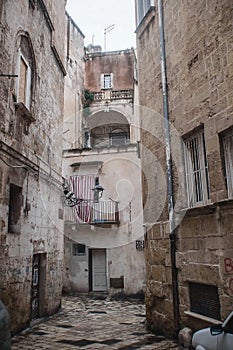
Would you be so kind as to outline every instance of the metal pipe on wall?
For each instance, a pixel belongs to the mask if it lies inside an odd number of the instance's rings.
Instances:
[[[167,81],[166,58],[164,31],[163,0],[158,0],[158,16],[159,28],[160,50],[161,70],[162,82],[163,104],[164,130],[166,157],[167,185],[167,196],[169,217],[170,235],[169,234],[170,242],[171,263],[172,267],[172,281],[173,303],[174,329],[175,337],[177,337],[180,329],[180,319],[179,302],[178,283],[178,279],[176,263],[176,238],[174,218],[174,197],[172,179],[172,164],[171,147],[170,132],[169,113],[168,94]]]

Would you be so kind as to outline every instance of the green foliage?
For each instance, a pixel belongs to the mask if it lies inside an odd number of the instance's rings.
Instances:
[[[94,99],[94,97],[93,93],[89,92],[91,91],[87,89],[84,89],[83,105],[83,108],[87,108],[90,107],[90,106]]]

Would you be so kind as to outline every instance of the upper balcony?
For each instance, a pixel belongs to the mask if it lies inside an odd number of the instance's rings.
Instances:
[[[133,101],[133,91],[132,89],[128,89],[126,90],[104,90],[96,92],[91,92],[92,95],[93,93],[93,102],[102,102],[107,100],[109,101],[124,100],[128,100]]]

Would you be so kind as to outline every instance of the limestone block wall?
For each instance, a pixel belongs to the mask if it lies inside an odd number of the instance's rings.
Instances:
[[[231,271],[232,261],[232,220],[231,213],[232,202],[227,195],[223,168],[221,142],[221,133],[232,127],[232,28],[231,24],[232,8],[230,1],[219,1],[207,2],[198,0],[189,2],[167,0],[163,2],[169,105],[169,112],[172,134],[174,204],[179,207],[179,217],[177,221],[177,258],[180,318],[180,326],[186,325],[196,329],[203,325],[200,319],[189,316],[184,312],[190,310],[190,303],[188,286],[190,282],[203,283],[217,286],[220,300],[221,319],[226,316],[232,305]],[[144,196],[144,203],[152,203],[145,207],[144,218],[148,224],[147,241],[147,317],[150,325],[156,330],[161,330],[169,335],[173,326],[170,249],[167,219],[165,151],[163,137],[161,78],[159,44],[158,10],[155,1],[155,7],[150,10],[137,29],[139,100],[141,111],[142,143],[142,159]],[[210,197],[208,206],[187,210],[185,188],[183,178],[182,153],[180,148],[180,158],[176,160],[177,145],[173,140],[175,134],[181,139],[199,127],[204,128],[210,187]]]
[[[66,16],[66,38],[65,42],[66,58],[66,65],[67,75],[65,79],[64,106],[64,121],[63,130],[64,134],[63,139],[63,149],[82,147],[83,137],[83,133],[82,126],[83,128],[82,116],[84,88],[84,35],[77,25],[67,13]]]
[[[7,1],[1,2],[0,11],[0,37],[1,42],[0,63],[0,72],[4,74],[17,74],[17,52],[22,35],[24,39],[21,43],[25,52],[30,53],[30,64],[32,75],[31,104],[28,111],[24,108],[22,114],[17,110],[16,101],[17,77],[0,77],[0,92],[1,96],[0,117],[1,122],[0,131],[0,161],[1,165],[0,180],[0,282],[0,296],[7,306],[11,317],[11,331],[15,333],[28,326],[32,317],[32,269],[33,257],[38,253],[41,258],[41,269],[42,273],[40,286],[39,317],[52,314],[58,310],[60,306],[62,283],[63,255],[63,211],[61,199],[62,181],[61,173],[62,139],[59,130],[62,123],[64,96],[64,54],[59,55],[59,49],[52,40],[55,31],[64,36],[65,30],[65,1],[60,2],[59,6],[53,6],[53,13],[50,14],[43,1],[28,1]],[[18,203],[17,224],[13,233],[8,226],[9,214],[16,199]],[[11,187],[12,183],[20,192],[17,199],[15,195],[11,198]]]

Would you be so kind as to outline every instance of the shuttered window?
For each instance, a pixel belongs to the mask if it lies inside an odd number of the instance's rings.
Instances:
[[[208,166],[206,152],[204,134],[204,130],[202,129],[187,137],[184,140],[184,150],[185,172],[186,181],[187,199],[187,206],[190,207],[207,204],[210,197],[209,184]]]
[[[30,109],[31,97],[31,69],[25,57],[22,54],[20,49],[19,52],[18,73],[18,77],[17,98],[17,102],[21,102],[29,109]]]
[[[26,90],[27,72],[27,66],[24,60],[21,57],[20,62],[20,71],[19,88],[19,95],[18,97],[19,101],[25,102],[26,98]]]
[[[140,23],[147,13],[149,11],[150,7],[154,5],[152,0],[136,0],[136,15],[137,25],[140,24]]]
[[[191,282],[189,283],[190,305],[190,311],[215,319],[219,320],[221,319],[220,312],[220,304],[218,292],[218,288],[215,286],[196,283]]]
[[[225,169],[226,182],[227,184],[228,198],[233,198],[233,131],[231,128],[230,132],[225,135],[222,140],[223,146],[224,157]]]
[[[106,74],[101,74],[101,89],[105,89],[105,90],[113,88],[113,73],[108,73]]]

